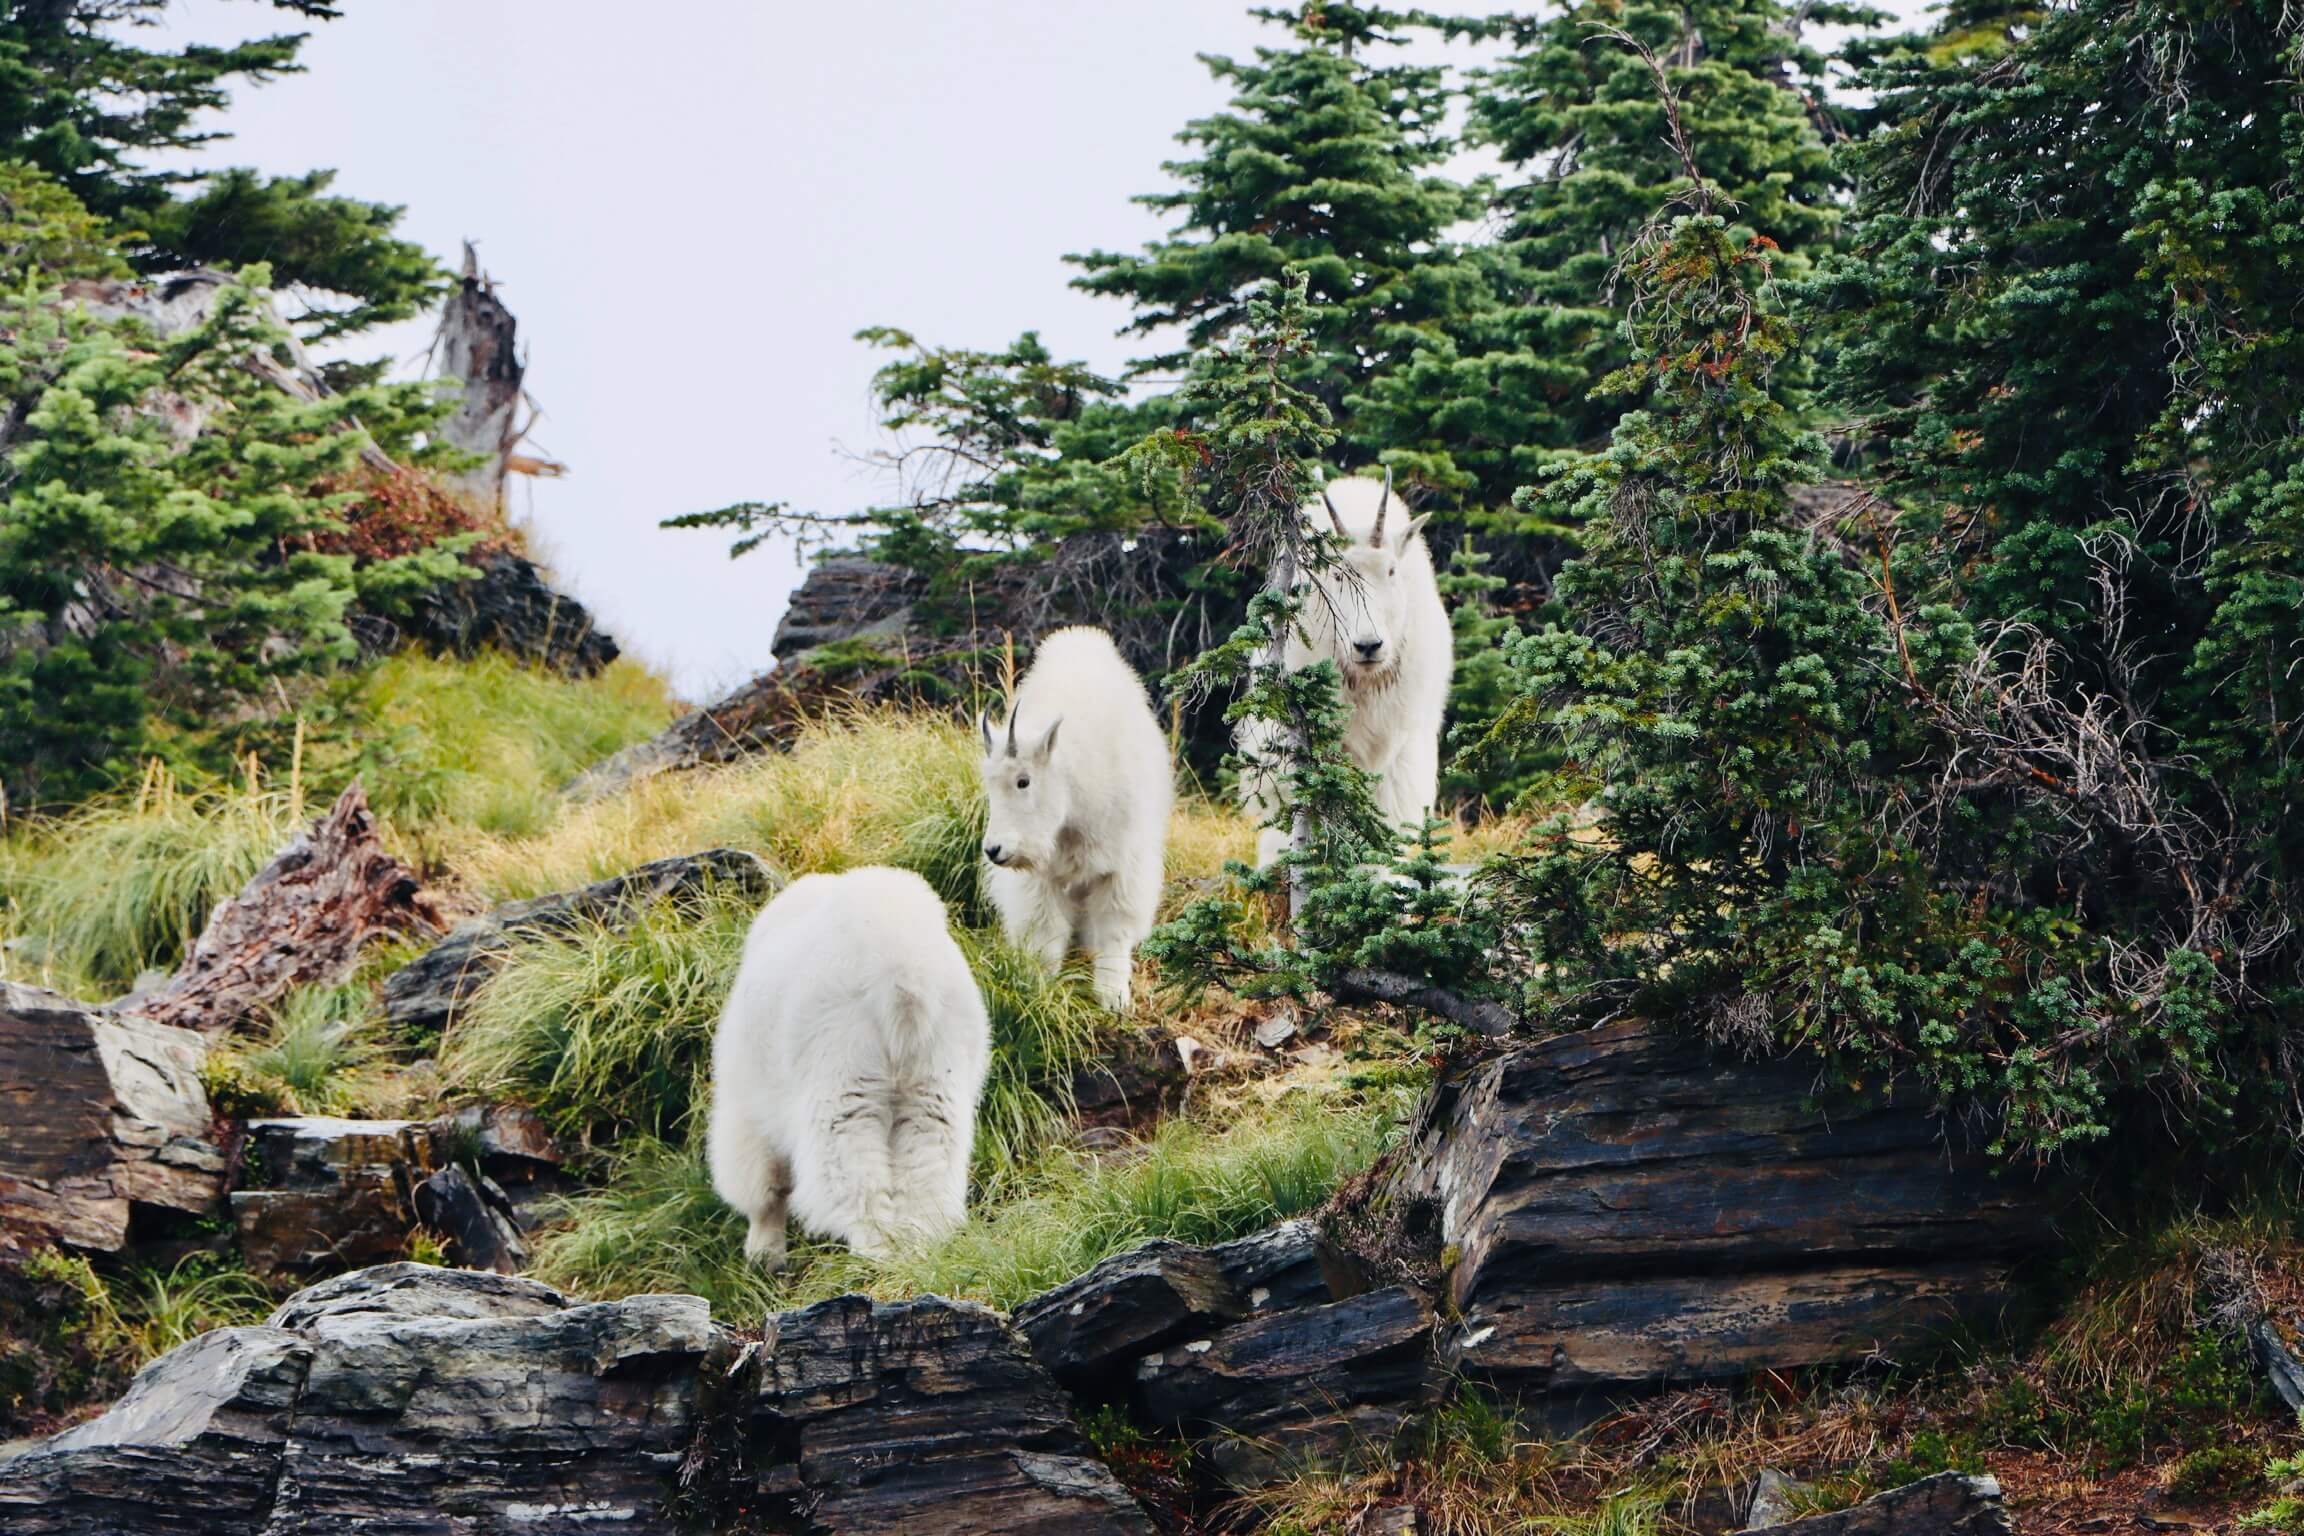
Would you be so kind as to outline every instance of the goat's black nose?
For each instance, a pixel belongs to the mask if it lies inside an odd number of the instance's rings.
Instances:
[[[987,859],[996,865],[1002,863],[1002,846],[995,844],[986,844],[983,849]]]
[[[1384,642],[1380,639],[1358,640],[1353,643],[1362,660],[1374,660],[1382,648]]]

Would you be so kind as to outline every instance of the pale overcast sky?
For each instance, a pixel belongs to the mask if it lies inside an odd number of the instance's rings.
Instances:
[[[665,0],[645,16],[601,0],[353,0],[340,20],[308,24],[307,72],[241,92],[223,122],[234,135],[197,158],[282,174],[334,166],[341,193],[407,206],[402,232],[449,260],[470,236],[519,322],[542,420],[530,442],[572,470],[563,481],[513,481],[513,509],[542,555],[619,640],[699,701],[760,671],[797,569],[788,549],[765,549],[732,563],[718,533],[659,531],[660,517],[757,498],[834,511],[874,502],[885,488],[854,457],[879,445],[867,387],[876,356],[849,338],[865,324],[895,324],[931,341],[991,348],[1036,327],[1057,354],[1114,370],[1146,344],[1114,336],[1125,309],[1069,290],[1065,252],[1139,246],[1162,222],[1128,197],[1160,187],[1177,129],[1225,100],[1195,53],[1241,54],[1282,34],[1249,18],[1245,1],[855,0],[806,7],[745,0]],[[176,0],[167,32],[210,42],[299,27],[294,16],[241,0]],[[421,357],[430,322],[395,328],[361,350]]]

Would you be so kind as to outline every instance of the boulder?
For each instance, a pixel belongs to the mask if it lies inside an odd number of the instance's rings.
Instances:
[[[1395,1225],[1436,1236],[1456,1319],[1442,1334],[1446,1361],[1472,1378],[1546,1403],[1555,1424],[1581,1423],[1623,1396],[1669,1384],[1848,1363],[1918,1347],[1949,1324],[1990,1327],[2011,1299],[2011,1267],[2054,1242],[2051,1192],[2020,1172],[1992,1164],[1979,1142],[1921,1108],[1821,1086],[1813,1062],[1723,1060],[1695,1042],[1629,1019],[1451,1070],[1429,1095],[1375,1198]]]
[[[890,1304],[850,1295],[770,1318],[749,1435],[763,1501],[783,1504],[798,1527],[841,1536],[933,1530],[951,1536],[1151,1532],[1147,1517],[1092,1453],[1071,1417],[1069,1401],[998,1314],[979,1306],[930,1297]]]
[[[452,654],[467,655],[490,647],[572,676],[589,676],[602,670],[621,654],[616,641],[599,629],[585,605],[550,586],[539,566],[518,554],[498,549],[472,559],[473,576],[443,585],[416,598],[405,616],[397,621],[403,637]]]
[[[1776,1524],[1748,1526],[1747,1531],[1773,1536],[2009,1536],[2012,1528],[1997,1481],[1993,1477],[1946,1472],[1888,1491],[1845,1510],[1799,1518]]]
[[[502,1188],[484,1174],[476,1179],[459,1166],[449,1165],[432,1174],[414,1189],[413,1203],[418,1220],[445,1240],[450,1257],[461,1267],[514,1275],[527,1264],[528,1254],[511,1201]]]
[[[1345,1299],[1367,1288],[1350,1259],[1322,1238],[1314,1221],[1301,1218],[1231,1243],[1201,1248],[1161,1238],[1106,1260],[1082,1275],[1018,1306],[1012,1320],[1039,1360],[1062,1384],[1086,1395],[1107,1399],[1124,1395],[1136,1361],[1172,1343],[1210,1333],[1253,1316]]]
[[[525,1105],[507,1104],[468,1104],[428,1125],[438,1163],[466,1162],[497,1189],[506,1201],[516,1230],[531,1230],[543,1216],[542,1207],[573,1189],[575,1182],[564,1171],[565,1157],[541,1117]]]
[[[296,1407],[268,1533],[399,1532],[670,1532],[683,1528],[670,1511],[676,1471],[696,1429],[706,1361],[729,1351],[700,1297],[648,1296],[576,1306],[540,1287],[502,1281],[502,1289],[444,1288],[450,1316],[422,1310],[424,1296],[403,1293],[381,1317],[350,1295],[309,1310],[301,1332],[312,1344],[312,1359]]]
[[[927,584],[911,570],[865,557],[849,555],[828,557],[813,564],[789,599],[771,642],[772,655],[783,663],[817,647],[857,639],[896,639],[905,635],[914,605]]]
[[[437,944],[387,978],[381,990],[386,1021],[407,1035],[437,1035],[501,963],[502,955],[522,938],[563,931],[585,922],[619,925],[630,922],[647,904],[717,890],[764,898],[777,887],[775,876],[756,855],[734,849],[720,848],[646,863],[628,872],[578,889],[507,903],[457,926]]]
[[[242,1253],[251,1268],[264,1275],[303,1274],[401,1257],[416,1222],[415,1189],[434,1165],[430,1136],[424,1126],[406,1121],[297,1117],[249,1121],[239,1185],[228,1198]]]
[[[198,1075],[206,1044],[198,1033],[83,1005],[41,989],[0,981],[0,1259],[55,1242],[98,1253],[118,1251],[127,1242],[133,1210],[139,1206],[200,1215],[214,1208],[222,1192],[225,1160],[212,1138],[211,1112]]]
[[[95,1533],[211,1533],[234,1536],[261,1530],[273,1507],[290,1422],[312,1353],[308,1339],[276,1327],[240,1327],[206,1333],[148,1366],[107,1414],[49,1438],[21,1456],[0,1463],[0,1527],[18,1536],[89,1536]]]

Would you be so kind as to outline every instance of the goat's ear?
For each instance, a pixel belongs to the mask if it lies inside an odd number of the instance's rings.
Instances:
[[[1411,521],[1401,535],[1395,550],[1395,554],[1404,553],[1409,544],[1432,518],[1435,513],[1427,512]]]
[[[1058,733],[1064,720],[1060,715],[1049,727],[1034,753],[1035,759],[1042,762],[1047,761],[1056,742]]]
[[[977,722],[987,756],[991,755],[994,749],[994,737],[987,712],[980,710],[977,715]]]

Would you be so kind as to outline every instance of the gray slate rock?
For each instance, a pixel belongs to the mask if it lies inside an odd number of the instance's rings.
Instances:
[[[336,1536],[348,1530],[382,1536],[572,1536],[604,1529],[668,1535],[685,1527],[669,1513],[674,1475],[696,1432],[701,1383],[735,1353],[699,1298],[655,1295],[581,1306],[532,1281],[398,1263],[340,1276],[290,1299],[264,1327],[214,1331],[153,1363],[109,1413],[0,1464],[0,1525],[36,1536],[139,1536],[145,1532]]]
[[[212,1332],[153,1363],[108,1414],[0,1463],[0,1528],[33,1536],[577,1536],[605,1529],[652,1536],[709,1528],[850,1532],[1150,1534],[1150,1522],[1086,1446],[1063,1395],[996,1312],[933,1298],[887,1306],[853,1296],[771,1319],[768,1345],[747,1345],[712,1323],[702,1298],[658,1295],[585,1305],[523,1278],[399,1262],[335,1277],[293,1296],[261,1327]]]
[[[291,1414],[311,1356],[309,1340],[275,1327],[246,1327],[212,1331],[151,1364],[106,1415],[51,1437],[15,1459],[0,1463],[0,1526],[16,1536],[90,1536],[94,1533],[218,1533],[257,1532],[271,1512]]]
[[[521,1236],[512,1201],[497,1182],[483,1174],[476,1180],[459,1165],[440,1169],[415,1188],[413,1202],[418,1220],[445,1240],[450,1257],[462,1267],[514,1275],[527,1264],[528,1250]]]
[[[1250,1237],[1207,1248],[1159,1238],[1102,1262],[1088,1272],[1016,1307],[1012,1321],[1042,1364],[1071,1389],[1102,1400],[1122,1394],[1134,1362],[1171,1343],[1265,1313],[1340,1300],[1367,1288],[1348,1259],[1323,1241],[1313,1220],[1299,1218]]]
[[[889,1304],[849,1295],[771,1318],[751,1424],[754,1460],[765,1467],[758,1492],[815,1531],[846,1536],[933,1530],[943,1536],[1070,1536],[1152,1532],[1148,1518],[1091,1452],[1070,1415],[1070,1403],[998,1314],[977,1305],[929,1297]]]
[[[715,890],[765,898],[776,888],[776,877],[756,855],[735,849],[721,848],[646,863],[626,873],[575,890],[507,903],[457,926],[440,942],[386,979],[381,992],[384,1018],[397,1029],[412,1034],[437,1034],[493,973],[507,950],[524,937],[565,931],[587,921],[617,926],[631,921],[651,902],[691,897]]]
[[[1996,1479],[1947,1471],[1878,1495],[1850,1509],[1747,1529],[1770,1536],[2007,1536],[2013,1530]]]
[[[1132,1408],[1140,1420],[1200,1437],[1199,1452],[1223,1480],[1237,1487],[1253,1487],[1313,1463],[1386,1446],[1440,1398],[1445,1384],[1432,1349],[1434,1315],[1427,1300],[1411,1288],[1395,1286],[1330,1304],[1272,1313],[1159,1351],[1138,1361]]]

